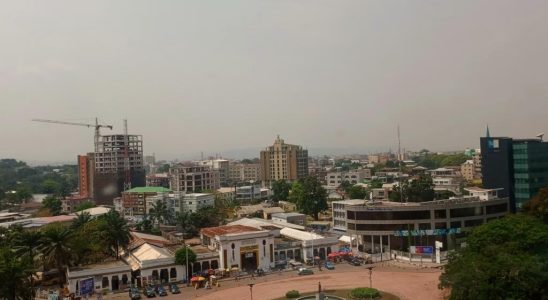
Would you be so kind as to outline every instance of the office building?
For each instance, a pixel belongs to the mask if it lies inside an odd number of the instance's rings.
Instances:
[[[480,139],[481,143],[482,163],[482,177],[483,187],[488,188],[502,188],[501,195],[510,198],[511,207],[513,211],[521,209],[522,205],[537,194],[540,188],[548,186],[548,142],[544,142],[540,139],[516,139],[505,137],[491,137],[487,136]]]
[[[273,181],[279,180],[294,181],[307,176],[308,174],[308,150],[304,149],[300,146],[296,145],[287,144],[278,136],[273,145],[268,147],[260,153],[261,179],[265,185]]]
[[[209,166],[201,166],[193,164],[178,164],[171,167],[170,171],[171,175],[171,189],[176,192],[199,193],[207,190],[210,191],[214,191],[220,188],[219,171]]]

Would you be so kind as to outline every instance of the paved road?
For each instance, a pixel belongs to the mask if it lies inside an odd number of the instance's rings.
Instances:
[[[171,295],[161,298],[162,300],[179,299],[228,300],[250,299],[250,289],[247,283],[254,283],[253,300],[273,299],[285,295],[286,291],[294,289],[303,292],[316,291],[319,280],[324,289],[332,289],[351,288],[369,285],[369,271],[362,266],[356,267],[339,263],[333,271],[324,270],[320,272],[315,268],[315,275],[297,276],[295,271],[269,275],[251,280],[251,278],[246,278],[239,281],[232,280],[222,281],[220,287],[207,290],[203,289],[197,290],[185,287],[181,289],[182,293],[178,295]],[[389,292],[398,296],[402,299],[443,299],[443,292],[437,289],[438,279],[441,272],[437,269],[418,269],[400,268],[392,266],[378,266],[373,270],[372,277],[373,287]],[[128,299],[127,294],[120,294],[107,297],[111,299]]]

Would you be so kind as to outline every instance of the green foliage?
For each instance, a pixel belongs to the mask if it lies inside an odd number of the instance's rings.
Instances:
[[[182,265],[186,265],[187,252],[188,250],[188,263],[191,264],[195,262],[196,260],[196,255],[191,248],[184,247],[177,250],[175,254],[175,262],[178,264]]]
[[[382,188],[383,182],[378,179],[374,179],[369,182],[369,187],[370,189],[377,188]]]
[[[168,164],[165,164],[161,165],[158,169],[158,173],[165,173],[169,172],[170,168],[170,165]]]
[[[539,193],[523,205],[523,212],[527,214],[541,219],[544,223],[548,224],[548,186],[539,190]]]
[[[3,246],[0,250],[0,299],[7,299],[11,300],[20,299],[33,299],[33,289],[28,287],[32,285],[32,276],[35,272],[35,269],[31,260],[25,258],[19,257],[12,251],[8,248]]]
[[[261,162],[259,158],[254,158],[252,159],[245,159],[241,160],[241,163],[244,164],[253,164]]]
[[[43,238],[40,250],[44,256],[45,260],[55,266],[59,272],[62,283],[66,281],[65,276],[65,269],[69,264],[73,262],[74,254],[70,246],[70,242],[73,232],[68,228],[59,223],[53,223],[45,227],[43,231]]]
[[[324,211],[328,208],[327,203],[327,192],[321,185],[317,178],[313,176],[309,176],[294,182],[289,199],[291,202],[295,203],[299,211],[305,214],[312,215],[316,221],[317,219],[320,212]]]
[[[116,259],[119,257],[119,252],[120,248],[127,248],[130,242],[131,237],[129,227],[126,220],[115,210],[111,210],[106,214],[101,216],[99,219],[103,221],[101,224],[101,230],[105,243],[114,251]]]
[[[195,212],[191,214],[192,223],[195,227],[200,228],[219,226],[222,221],[223,221],[223,217],[221,213],[217,209],[213,207],[204,207],[199,209]]]
[[[373,288],[361,287],[363,288],[356,288],[351,290],[350,293],[353,298],[362,300],[363,299],[373,299],[380,296],[380,294],[378,290]]]
[[[449,256],[449,261],[440,277],[439,288],[450,288],[451,292],[449,299],[459,300],[464,299],[545,299],[548,295],[548,226],[537,219],[524,215],[510,215],[501,219],[495,220],[475,228],[467,238],[467,245]]]
[[[192,221],[192,214],[188,212],[183,212],[181,213],[177,212],[176,214],[175,221],[179,231],[180,231],[186,236],[190,236],[194,235],[198,233]]]
[[[62,203],[60,199],[56,197],[51,196],[47,196],[49,197],[44,198],[42,204],[45,208],[49,209],[50,213],[55,216],[59,215],[61,212],[62,207]]]
[[[350,189],[352,186],[352,184],[347,180],[343,180],[340,185],[339,188],[348,193]]]
[[[369,195],[368,191],[363,187],[362,186],[354,185],[349,189],[348,194],[351,200],[352,199],[367,199]]]
[[[410,181],[406,181],[402,182],[401,186],[395,186],[392,192],[389,197],[393,201],[400,201],[400,193],[403,189],[403,201],[416,202],[431,201],[435,199],[434,185],[431,176],[422,174],[417,177]]]
[[[152,221],[159,225],[159,224],[163,224],[168,223],[173,219],[173,217],[165,202],[161,201],[156,201],[158,202],[153,203],[151,208],[149,217],[150,216]]]
[[[290,183],[289,183],[284,180],[277,180],[272,183],[272,188],[273,194],[272,199],[274,202],[283,201],[287,200],[289,196],[289,191],[291,187]]]
[[[286,293],[286,297],[287,299],[291,299],[300,297],[300,295],[299,291],[295,290],[291,290],[287,292]]]
[[[95,207],[95,206],[92,202],[88,201],[86,201],[77,206],[75,209],[76,212],[79,212],[83,210],[89,209]]]
[[[460,165],[470,158],[463,153],[457,154],[440,154],[426,153],[426,152],[419,156],[414,158],[415,162],[419,165],[425,167],[429,169],[434,169],[447,166],[453,166]]]

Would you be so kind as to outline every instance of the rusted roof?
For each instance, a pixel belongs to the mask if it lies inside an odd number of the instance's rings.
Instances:
[[[253,232],[260,231],[260,230],[249,226],[239,225],[227,225],[223,226],[205,228],[201,229],[201,233],[207,236],[220,236],[230,234],[249,232]]]

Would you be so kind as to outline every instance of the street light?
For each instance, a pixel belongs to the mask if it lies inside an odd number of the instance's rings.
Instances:
[[[369,274],[370,288],[372,288],[372,269],[375,267],[372,266],[365,268],[369,270]]]
[[[252,290],[254,285],[255,284],[251,283],[247,285],[250,287],[250,292],[251,300],[253,300],[253,294]]]

